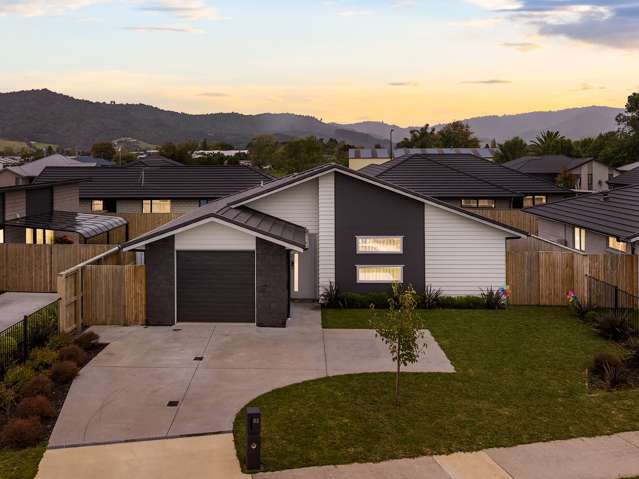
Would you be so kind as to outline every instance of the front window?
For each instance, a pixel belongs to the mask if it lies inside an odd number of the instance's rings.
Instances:
[[[143,204],[142,207],[143,213],[171,213],[171,200],[158,200],[154,199],[152,200],[143,200]]]
[[[401,254],[403,251],[403,237],[399,236],[395,237],[387,236],[372,236],[366,237],[358,236],[356,239],[356,246],[357,254]]]
[[[403,266],[367,266],[357,265],[357,283],[388,283],[403,282]]]
[[[53,230],[36,228],[25,228],[25,244],[54,244],[55,235]]]
[[[103,212],[104,210],[104,204],[103,200],[92,200],[91,205],[91,211],[94,212]]]
[[[615,250],[626,253],[628,252],[628,244],[627,242],[619,241],[616,237],[610,236],[608,238],[608,247]]]
[[[574,229],[574,248],[581,251],[586,251],[586,231],[584,228],[576,227]]]

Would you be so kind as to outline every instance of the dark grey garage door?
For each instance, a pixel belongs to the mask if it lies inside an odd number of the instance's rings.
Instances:
[[[254,322],[255,314],[255,257],[253,251],[177,251],[177,321],[186,322]]]

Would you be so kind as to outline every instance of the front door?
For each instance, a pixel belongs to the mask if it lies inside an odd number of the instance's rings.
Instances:
[[[291,298],[296,299],[317,299],[317,243],[317,234],[308,234],[309,246],[307,250],[301,253],[295,252],[291,252]]]

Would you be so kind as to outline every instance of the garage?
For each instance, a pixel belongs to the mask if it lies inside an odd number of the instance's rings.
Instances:
[[[176,251],[177,322],[231,322],[235,323],[255,321],[255,251],[229,251]]]

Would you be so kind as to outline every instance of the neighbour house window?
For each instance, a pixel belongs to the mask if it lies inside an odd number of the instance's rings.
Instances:
[[[4,229],[0,229],[0,244],[4,243]]]
[[[300,255],[298,252],[294,252],[293,255],[293,292],[299,292],[299,263]]]
[[[469,208],[495,208],[495,199],[462,199],[462,207]]]
[[[403,237],[401,236],[394,237],[388,236],[356,236],[356,250],[357,254],[382,254],[386,253],[393,254],[401,254],[403,251]]]
[[[581,251],[586,251],[586,231],[584,228],[576,227],[574,229],[574,248]]]
[[[529,195],[531,196],[525,196],[523,201],[523,205],[525,208],[530,207],[537,205],[542,205],[547,203],[547,197],[544,195],[533,195],[535,196]]]
[[[593,190],[593,174],[588,174],[588,190]]]
[[[171,213],[171,200],[158,200],[154,199],[152,200],[143,200],[143,213]]]
[[[386,283],[403,282],[403,266],[399,265],[389,266],[356,265],[357,273],[357,283]]]
[[[608,238],[608,246],[611,250],[612,249],[626,253],[628,252],[628,244],[627,242],[619,241],[616,237],[610,236]]]
[[[91,211],[94,212],[100,212],[104,211],[104,204],[103,200],[92,200],[91,205]]]
[[[25,228],[25,244],[53,244],[55,235],[53,230],[36,228],[38,229],[30,228]]]

